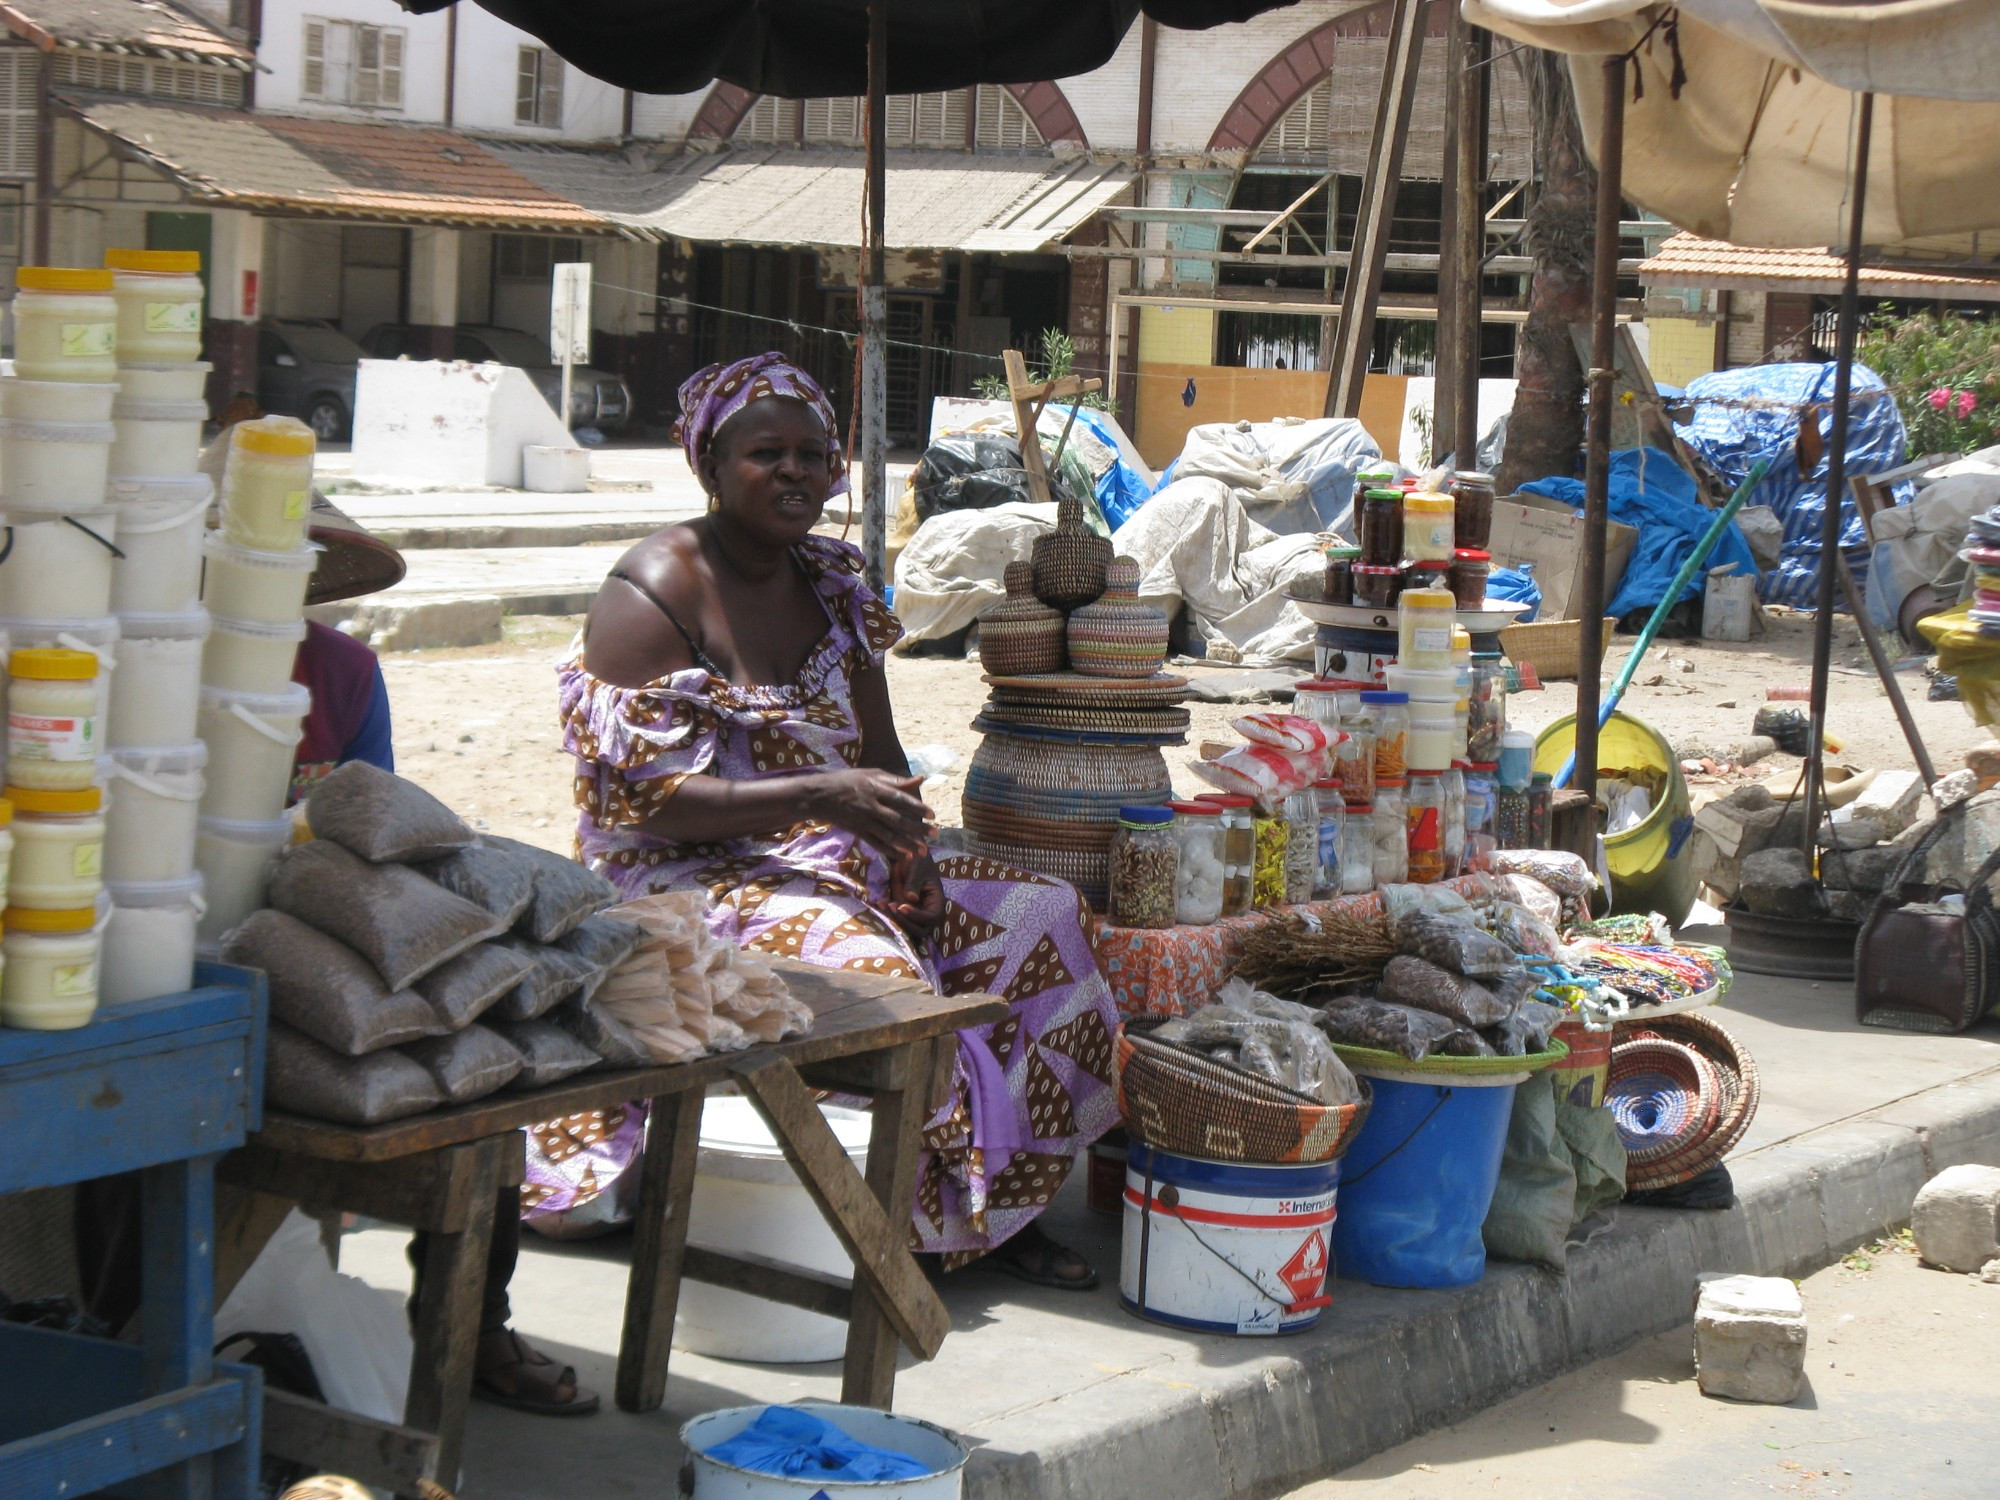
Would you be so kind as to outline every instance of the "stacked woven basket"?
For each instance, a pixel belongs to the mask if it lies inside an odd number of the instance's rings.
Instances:
[[[1627,1153],[1627,1191],[1636,1192],[1670,1187],[1688,1182],[1714,1167],[1741,1141],[1756,1113],[1760,1095],[1758,1071],[1749,1053],[1722,1025],[1697,1012],[1645,1020],[1620,1029],[1620,1039],[1613,1047],[1607,1098]]]
[[[980,617],[979,649],[991,695],[972,725],[986,735],[969,768],[962,806],[969,851],[1069,881],[1099,910],[1108,897],[1108,852],[1121,806],[1163,804],[1173,795],[1162,746],[1183,743],[1190,718],[1182,706],[1187,681],[1160,672],[1167,653],[1168,622],[1160,612],[1136,602],[1139,568],[1128,559],[1109,559],[1109,543],[1082,530],[1080,518],[1065,514],[1055,533],[1038,542],[1034,563],[1016,562],[1006,568],[1007,599]]]

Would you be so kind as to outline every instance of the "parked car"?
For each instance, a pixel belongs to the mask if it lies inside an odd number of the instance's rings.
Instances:
[[[361,347],[332,324],[314,320],[264,319],[259,324],[258,377],[257,401],[267,412],[293,416],[307,423],[322,442],[347,440],[351,433],[358,362],[364,356]]]
[[[491,325],[466,325],[452,329],[451,358],[514,366],[524,370],[554,410],[560,407],[561,369],[552,363],[546,343],[523,331]],[[573,366],[569,425],[614,431],[625,426],[631,411],[630,390],[619,376],[588,366]],[[379,323],[361,341],[368,358],[437,358],[434,330],[423,326]]]

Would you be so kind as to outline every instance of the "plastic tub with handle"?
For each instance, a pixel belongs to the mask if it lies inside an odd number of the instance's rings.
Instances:
[[[212,945],[252,913],[265,907],[270,867],[293,838],[293,820],[286,816],[270,820],[244,821],[205,817],[199,821],[195,864],[203,878],[207,907],[200,917],[197,933],[198,944]]]
[[[198,742],[181,746],[118,750],[112,756],[113,794],[106,817],[103,860],[106,883],[158,883],[183,878],[193,869],[200,802],[206,790],[207,747]]]
[[[205,908],[202,876],[190,873],[181,878],[153,883],[109,884],[111,910],[104,934],[99,985],[101,1003],[109,1005],[149,999],[192,988],[198,926]]]
[[[120,387],[114,383],[94,384],[66,381],[41,381],[13,378],[0,381],[0,416],[32,422],[108,423]]]
[[[112,476],[153,477],[181,477],[196,473],[200,453],[202,427],[207,417],[206,403],[199,401],[145,401],[122,396],[114,403],[112,418],[115,434],[107,467]]]
[[[204,647],[211,623],[205,611],[196,608],[170,614],[130,613],[120,616],[121,654],[126,669],[112,677],[107,743],[113,751],[128,747],[183,746],[196,738],[197,707]]]
[[[121,358],[117,372],[118,392],[123,398],[138,401],[194,401],[204,399],[207,378],[213,367],[208,361],[152,361]]]
[[[269,552],[240,546],[219,532],[210,534],[203,543],[205,566],[202,584],[203,603],[218,617],[253,623],[290,624],[298,620],[322,549],[312,546],[281,552]]]
[[[281,815],[287,804],[296,748],[302,738],[301,724],[311,705],[311,693],[304,686],[294,684],[275,694],[251,694],[205,685],[200,689],[199,738],[209,747],[208,786],[200,808],[204,818],[229,820],[238,823],[267,823]],[[223,894],[211,875],[211,900],[220,906]]]
[[[116,538],[118,514],[113,508],[76,509],[61,513],[24,513],[10,516],[11,547],[0,567],[0,615],[30,620],[78,616],[100,617],[110,612],[114,564],[120,552]]]
[[[199,602],[202,584],[202,551],[206,514],[212,495],[212,481],[203,473],[177,478],[111,478],[105,496],[118,517],[117,544],[122,557],[113,559],[111,609],[118,613],[171,613],[189,610]]]
[[[713,1457],[711,1451],[750,1426],[768,1409],[764,1404],[711,1411],[684,1424],[679,1435],[685,1454],[678,1493],[686,1500],[955,1500],[963,1494],[963,1470],[970,1457],[966,1445],[934,1424],[872,1408],[816,1403],[802,1409],[862,1443],[906,1455],[931,1470],[926,1476],[901,1479],[857,1481],[760,1472]]]
[[[0,421],[0,445],[4,445],[4,465],[0,465],[0,508],[11,514],[25,511],[64,512],[102,496],[109,472],[110,450],[117,431],[111,422],[71,422],[7,418]]]
[[[204,649],[201,676],[203,684],[245,693],[274,694],[291,681],[299,647],[308,633],[302,618],[279,624],[237,620],[214,616]]]
[[[1694,901],[1698,882],[1689,846],[1693,823],[1690,793],[1677,756],[1666,740],[1645,721],[1616,711],[1599,731],[1599,775],[1642,769],[1664,779],[1665,792],[1642,821],[1625,831],[1604,836],[1604,854],[1611,879],[1610,910],[1614,913],[1660,913],[1675,927],[1685,921]],[[1575,751],[1575,717],[1569,714],[1541,730],[1533,748],[1533,769],[1556,774]]]

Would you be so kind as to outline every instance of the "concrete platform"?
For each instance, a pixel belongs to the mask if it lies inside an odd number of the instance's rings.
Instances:
[[[1757,1056],[1766,1092],[1754,1131],[1732,1163],[1741,1202],[1724,1214],[1621,1208],[1611,1229],[1571,1254],[1568,1275],[1496,1262],[1472,1288],[1406,1293],[1339,1282],[1333,1306],[1313,1331],[1281,1340],[1209,1338],[1155,1327],[1121,1311],[1115,1289],[1118,1221],[1088,1214],[1075,1177],[1047,1220],[1051,1232],[1088,1254],[1107,1282],[1086,1295],[1034,1289],[976,1267],[942,1283],[956,1328],[936,1362],[904,1365],[897,1407],[954,1429],[976,1445],[965,1493],[976,1500],[1261,1496],[1322,1476],[1690,1319],[1697,1270],[1803,1275],[1906,1219],[1915,1191],[1934,1170],[1960,1160],[2000,1164],[2000,1026],[1949,1039],[1860,1031],[1846,988],[1744,975],[1719,1015]],[[577,1367],[584,1382],[605,1393],[607,1411],[575,1425],[475,1404],[463,1500],[542,1500],[552,1495],[657,1497],[671,1492],[680,1423],[716,1406],[838,1395],[836,1366],[754,1367],[675,1353],[666,1408],[640,1417],[610,1408],[630,1236],[588,1243],[559,1246],[530,1237],[512,1289],[516,1326]],[[373,1230],[346,1240],[342,1267],[388,1289],[407,1286],[403,1233]]]

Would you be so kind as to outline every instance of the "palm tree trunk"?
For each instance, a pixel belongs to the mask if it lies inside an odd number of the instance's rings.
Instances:
[[[1527,49],[1520,55],[1530,100],[1537,190],[1526,217],[1526,247],[1537,263],[1516,360],[1517,394],[1507,430],[1505,454],[1499,478],[1502,493],[1511,493],[1521,482],[1549,476],[1573,476],[1578,472],[1585,427],[1585,374],[1571,335],[1571,326],[1587,327],[1590,319],[1594,205],[1597,174],[1585,153],[1574,93],[1565,60],[1552,53]]]

